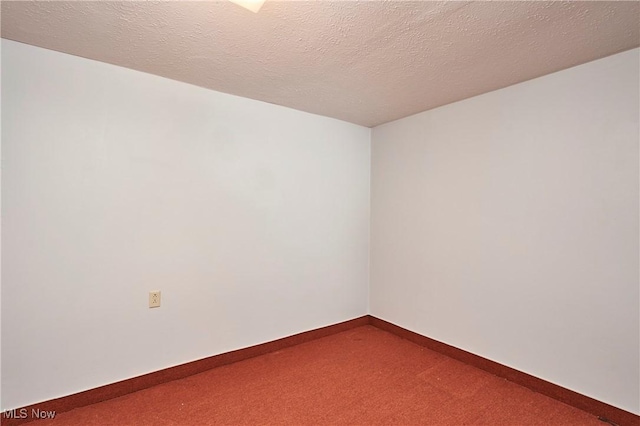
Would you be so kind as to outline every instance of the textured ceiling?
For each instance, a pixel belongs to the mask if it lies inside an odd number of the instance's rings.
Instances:
[[[102,1],[60,2],[2,1],[2,37],[163,76],[224,92],[286,106],[367,126],[372,126],[639,46],[640,2],[547,2],[317,1],[313,2],[268,0],[257,15],[227,1],[109,2]]]

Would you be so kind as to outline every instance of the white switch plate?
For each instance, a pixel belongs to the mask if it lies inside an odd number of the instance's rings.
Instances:
[[[161,292],[159,291],[151,291],[153,292],[149,292],[149,308],[160,307],[161,299]]]

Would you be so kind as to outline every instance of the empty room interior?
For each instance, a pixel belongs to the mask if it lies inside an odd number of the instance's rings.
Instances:
[[[215,1],[1,1],[1,275],[0,420],[2,424],[103,425],[190,425],[227,424],[640,425],[640,47],[640,1],[331,1],[223,0]]]

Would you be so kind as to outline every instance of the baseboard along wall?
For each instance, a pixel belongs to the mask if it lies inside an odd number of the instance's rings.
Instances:
[[[640,425],[640,416],[634,414],[509,367],[408,330],[373,316],[367,315],[358,318],[297,334],[269,342],[209,357],[74,394],[50,400],[2,413],[0,423],[7,426],[20,425],[36,420],[32,415],[22,418],[22,413],[43,412],[51,412],[60,413],[115,398],[164,383],[193,375],[218,367],[265,354],[365,325],[371,325],[439,353],[470,365],[592,414],[605,421],[622,426]]]

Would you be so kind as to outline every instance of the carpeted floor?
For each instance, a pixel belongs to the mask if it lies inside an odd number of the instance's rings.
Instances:
[[[465,425],[606,425],[592,415],[487,373],[446,357],[371,326],[364,326],[331,336],[233,364],[107,401],[60,414],[53,420],[42,420],[32,424],[69,425],[165,425],[266,424],[299,425],[309,424],[390,425],[394,424]]]

